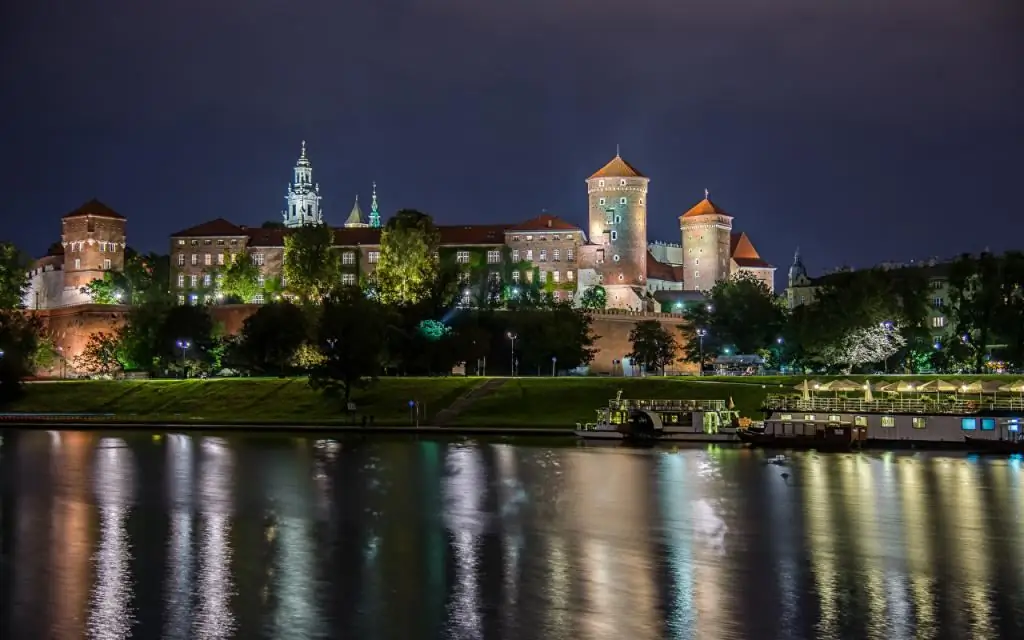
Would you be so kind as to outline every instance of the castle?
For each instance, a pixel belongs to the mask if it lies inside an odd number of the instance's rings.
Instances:
[[[608,308],[641,311],[678,308],[678,301],[700,298],[717,283],[741,273],[753,274],[774,291],[774,268],[760,257],[746,234],[732,231],[733,218],[706,197],[678,217],[681,241],[678,245],[650,241],[647,232],[647,202],[649,179],[618,154],[586,180],[588,209],[587,230],[546,212],[516,224],[437,225],[442,251],[452,254],[456,263],[469,265],[471,252],[479,255],[497,278],[509,267],[529,262],[533,268],[510,271],[511,284],[530,283],[537,276],[558,300],[575,300],[587,289],[600,284],[606,291]],[[312,168],[304,141],[286,194],[282,228],[242,226],[220,218],[175,232],[170,236],[171,288],[180,304],[216,303],[214,273],[240,253],[260,268],[260,285],[282,277],[285,238],[291,229],[304,225],[325,223],[318,183],[313,183]],[[34,310],[88,303],[80,289],[94,278],[102,278],[105,271],[124,268],[125,218],[94,199],[63,218],[61,247],[38,261],[32,270],[25,306]],[[357,199],[343,226],[333,228],[335,244],[341,254],[342,284],[356,284],[361,276],[372,272],[380,255],[381,220],[374,182],[369,217],[364,215]],[[257,294],[251,303],[267,302],[266,294]],[[465,290],[467,304],[474,292]]]

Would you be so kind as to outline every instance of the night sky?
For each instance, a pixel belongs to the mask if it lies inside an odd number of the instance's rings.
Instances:
[[[651,178],[648,225],[651,238],[679,243],[677,216],[701,199],[705,187],[782,274],[798,244],[812,273],[831,267],[1020,247],[1024,228],[1024,6],[1020,0],[563,0],[152,0],[4,1],[0,10],[0,137],[4,236],[36,255],[60,237],[59,216],[95,196],[128,217],[129,245],[167,252],[169,233],[218,216],[246,225],[279,218],[301,139],[306,139],[329,224],[341,225],[357,192],[367,210],[372,180],[377,180],[384,213],[410,206],[432,214],[439,223],[518,222],[546,209],[586,228],[586,178],[622,149],[622,156]]]

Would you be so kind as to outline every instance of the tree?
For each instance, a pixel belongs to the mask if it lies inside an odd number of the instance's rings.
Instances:
[[[862,328],[847,334],[836,343],[826,347],[823,356],[828,365],[838,368],[845,374],[849,374],[854,367],[883,361],[895,354],[906,344],[906,340],[896,326],[880,325]]]
[[[168,301],[173,299],[169,288],[170,278],[170,256],[166,254],[158,254],[154,252],[139,254],[129,247],[125,251],[125,264],[123,274],[127,289],[126,303],[137,305],[159,300]]]
[[[28,289],[28,283],[27,272],[29,264],[25,257],[11,242],[0,242],[0,309],[13,309],[22,307],[25,295]]]
[[[85,286],[80,288],[81,293],[89,296],[91,301],[96,304],[111,305],[129,301],[131,293],[129,283],[123,274],[119,272],[107,271],[102,278],[94,279]]]
[[[1003,267],[1001,259],[989,253],[983,253],[977,257],[963,255],[951,264],[948,282],[948,301],[945,308],[951,318],[954,332],[963,342],[971,347],[973,354],[973,371],[978,374],[983,370],[985,358],[995,337],[994,331],[1000,324],[999,319],[1004,312],[1004,301],[1009,293],[1003,290]]]
[[[439,272],[439,260],[437,254],[440,237],[429,216],[418,211],[405,209],[400,211],[392,217],[382,231],[380,256],[374,274],[375,286],[378,298],[384,304],[412,304],[420,301],[429,294]]]
[[[258,279],[260,274],[259,267],[247,256],[243,253],[231,254],[230,262],[220,274],[220,292],[224,297],[225,302],[244,303],[249,303],[261,290]]]
[[[605,310],[607,302],[607,297],[605,289],[600,285],[596,285],[590,287],[585,290],[580,299],[580,306],[585,309],[596,310]]]
[[[305,302],[318,302],[336,286],[340,278],[340,256],[334,248],[334,231],[326,225],[303,225],[286,235],[283,266],[283,273],[288,289]]]
[[[22,389],[22,380],[32,374],[32,360],[37,350],[37,346],[42,327],[38,318],[15,309],[2,309],[0,313],[0,403],[9,401],[20,396]]]
[[[717,283],[708,294],[706,303],[693,305],[686,309],[684,316],[688,322],[680,327],[685,339],[684,360],[696,363],[700,357],[702,343],[704,357],[712,356],[721,349],[731,348],[737,354],[754,355],[768,355],[785,328],[786,312],[781,302],[761,280],[742,272],[738,277]],[[707,333],[702,340],[697,334],[699,328]]]
[[[313,367],[309,375],[310,386],[333,398],[341,400],[347,407],[354,389],[364,387],[376,380],[381,370],[388,327],[385,310],[375,300],[368,298],[353,286],[338,289],[325,298],[316,333],[318,347],[324,357],[323,361]]]
[[[82,352],[74,358],[73,365],[76,370],[95,375],[110,375],[124,370],[124,363],[122,359],[122,347],[120,337],[115,333],[98,332],[92,334]]]
[[[641,365],[648,373],[660,370],[664,373],[664,368],[673,361],[678,344],[674,336],[659,322],[655,320],[644,320],[636,323],[629,335],[629,340],[632,345],[632,351],[627,355],[632,361]]]
[[[596,351],[593,346],[597,338],[592,331],[592,318],[586,311],[574,308],[568,303],[554,303],[549,309],[515,309],[507,312],[508,331],[516,335],[516,353],[522,370],[527,372],[535,370],[541,372],[550,371],[553,362],[559,370],[573,369],[590,363]]]
[[[299,349],[307,339],[308,329],[306,316],[301,308],[283,301],[262,306],[244,322],[236,353],[247,368],[262,374],[283,374],[293,367],[295,358]]]

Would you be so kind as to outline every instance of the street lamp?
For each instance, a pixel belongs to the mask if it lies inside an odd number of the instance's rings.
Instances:
[[[783,373],[784,368],[783,359],[783,348],[784,340],[781,336],[776,339],[779,351],[779,357],[780,373]]]
[[[556,369],[557,357],[553,355],[551,359],[552,363],[552,377],[556,377]]]
[[[507,332],[507,336],[511,341],[511,352],[512,372],[512,376],[515,377],[516,371],[515,346],[515,341],[518,335],[510,331]]]
[[[698,375],[701,376],[703,375],[703,339],[707,334],[707,330],[703,328],[697,328],[696,333],[699,339],[699,368]]]
[[[182,353],[183,378],[188,376],[186,361],[186,353],[188,349],[191,345],[189,341],[185,340],[178,340],[176,344],[181,349]]]

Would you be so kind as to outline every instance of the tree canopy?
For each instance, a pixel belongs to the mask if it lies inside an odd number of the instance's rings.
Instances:
[[[380,256],[374,273],[375,287],[378,298],[383,304],[414,304],[427,296],[433,287],[439,272],[438,248],[440,237],[429,215],[414,210],[404,209],[395,214],[388,222],[382,231]]]
[[[648,372],[664,371],[665,367],[675,359],[675,354],[678,344],[673,334],[660,322],[656,320],[645,320],[637,323],[630,332],[629,338],[632,348],[628,356],[633,362],[640,365]]]
[[[0,242],[0,309],[14,309],[23,306],[25,294],[28,288],[27,270],[29,265],[28,261],[25,257],[11,242]]]
[[[340,279],[340,255],[334,247],[334,231],[326,225],[303,225],[285,236],[283,275],[286,281],[286,288],[304,302],[318,302],[336,286]]]

